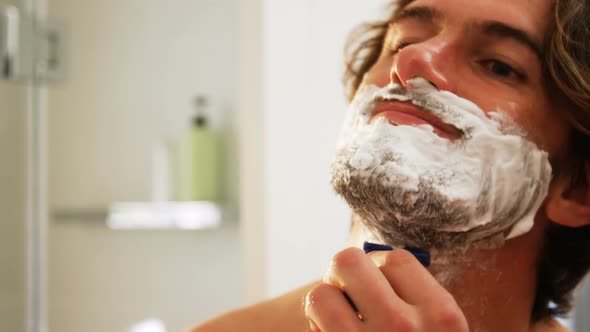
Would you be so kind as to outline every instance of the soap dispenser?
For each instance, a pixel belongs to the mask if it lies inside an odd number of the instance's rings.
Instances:
[[[208,97],[200,95],[195,98],[195,109],[190,126],[187,132],[181,140],[179,155],[179,174],[178,193],[180,201],[208,201],[219,202],[221,197],[221,176],[220,161],[221,147],[220,140],[215,129],[211,126],[209,109],[208,108]]]

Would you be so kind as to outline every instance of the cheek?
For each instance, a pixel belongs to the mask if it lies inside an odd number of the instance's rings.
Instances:
[[[564,147],[567,143],[570,131],[570,127],[562,113],[549,101],[539,102],[532,102],[515,99],[511,101],[507,100],[497,101],[486,106],[481,105],[482,109],[498,112],[505,114],[521,128],[527,132],[527,138],[536,144],[540,148],[548,152],[551,159],[561,158],[565,152]],[[546,98],[540,97],[537,101],[542,101]]]
[[[387,86],[390,82],[390,73],[393,62],[393,57],[389,56],[384,56],[382,55],[366,74],[363,79],[362,85],[369,84],[375,85],[379,87],[383,87]]]
[[[535,110],[531,110],[532,115],[526,118],[527,123],[527,127],[525,127],[529,132],[533,141],[542,149],[549,153],[550,159],[554,160],[564,158],[567,153],[566,147],[571,133],[571,128],[564,115],[556,109],[552,109],[550,112],[534,113]]]

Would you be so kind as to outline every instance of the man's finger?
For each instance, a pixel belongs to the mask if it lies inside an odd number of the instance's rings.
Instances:
[[[450,294],[444,288],[416,258],[416,257],[406,250],[402,249],[396,249],[392,251],[378,251],[370,253],[369,256],[379,268],[391,286],[401,299],[410,304],[415,305],[423,305],[431,303],[435,305],[441,301],[447,301],[452,298]]]
[[[396,316],[402,317],[409,317],[411,309],[410,306],[399,298],[388,282],[386,278],[379,269],[363,251],[357,248],[349,248],[338,253],[334,258],[324,281],[329,283],[345,291],[356,306],[361,314],[366,317],[368,323],[372,326],[380,325],[382,322],[396,320]]]
[[[345,298],[340,288],[324,283],[315,287],[307,294],[306,298],[305,313],[308,319],[312,321],[323,332],[352,332],[361,331],[362,326],[362,322],[358,319],[357,315]]]

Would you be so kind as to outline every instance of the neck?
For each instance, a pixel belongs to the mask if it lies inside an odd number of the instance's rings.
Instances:
[[[469,248],[463,257],[469,258],[447,262],[441,257],[432,257],[432,264],[429,269],[436,278],[453,296],[465,314],[472,332],[493,332],[497,331],[516,332],[529,331],[533,330],[531,316],[536,291],[537,269],[537,257],[543,237],[543,227],[536,225],[529,233],[506,242],[503,247],[496,249],[487,249]],[[354,232],[355,225],[352,232],[362,235],[351,238],[356,244],[363,242],[362,231]]]
[[[530,330],[531,324],[531,316],[536,289],[536,257],[532,257],[530,247],[526,248],[520,239],[513,239],[500,249],[494,250],[468,250],[465,256],[471,258],[467,261],[459,262],[454,265],[436,264],[436,259],[430,270],[436,277],[454,297],[466,316],[472,332],[515,331],[521,332]]]

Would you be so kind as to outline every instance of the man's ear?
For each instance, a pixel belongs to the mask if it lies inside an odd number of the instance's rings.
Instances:
[[[586,162],[581,180],[576,183],[572,184],[571,177],[567,177],[563,176],[556,179],[551,188],[546,203],[546,213],[549,219],[554,223],[569,227],[580,227],[590,225],[590,162]]]

